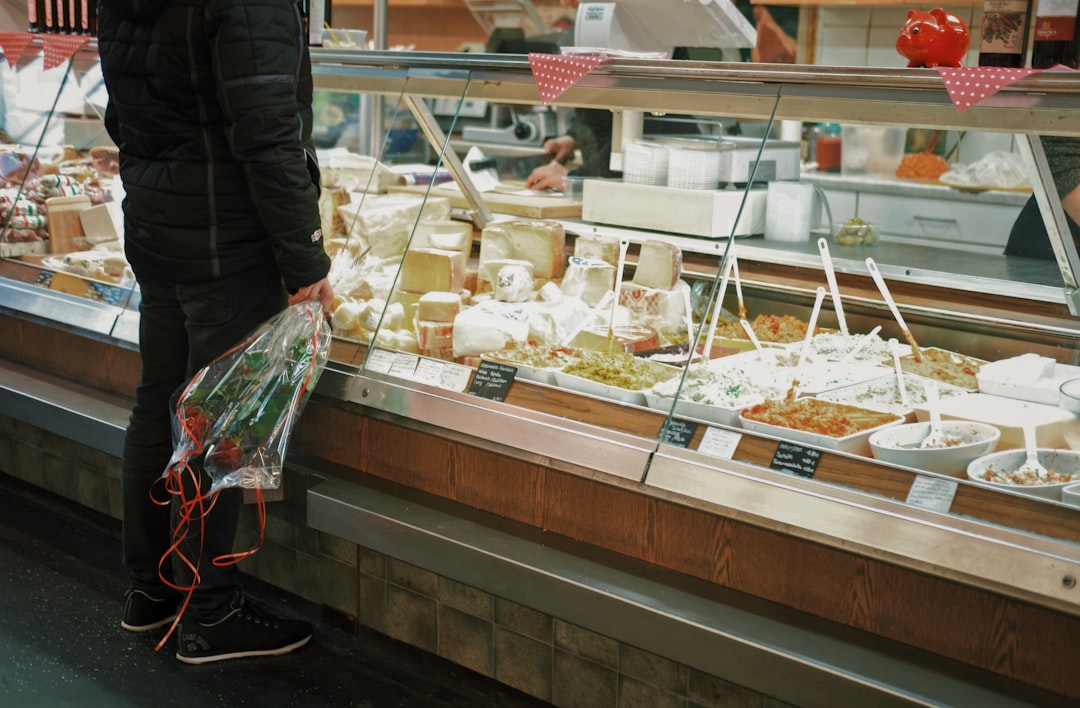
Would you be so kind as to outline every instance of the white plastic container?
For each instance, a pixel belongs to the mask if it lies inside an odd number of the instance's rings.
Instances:
[[[820,205],[816,197],[813,185],[799,182],[773,181],[768,184],[766,205],[764,238],[771,241],[794,242],[804,242],[809,240],[811,229],[820,223]]]
[[[846,176],[850,175],[871,176],[892,178],[903,157],[907,128],[876,125],[842,125],[841,173]]]

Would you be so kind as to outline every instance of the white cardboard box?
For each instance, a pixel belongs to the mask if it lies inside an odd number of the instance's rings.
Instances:
[[[582,207],[582,220],[589,222],[710,238],[725,238],[731,235],[733,225],[735,237],[764,234],[766,195],[766,188],[753,188],[747,195],[746,203],[740,216],[739,208],[744,196],[744,190],[697,190],[651,185],[634,184],[616,181],[587,179],[584,183]]]

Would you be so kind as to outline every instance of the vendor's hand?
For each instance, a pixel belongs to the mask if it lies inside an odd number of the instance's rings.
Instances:
[[[545,141],[542,147],[545,152],[552,155],[554,161],[561,163],[566,163],[573,155],[576,148],[576,142],[574,138],[570,136],[560,136],[562,137],[552,138]]]
[[[527,188],[534,190],[541,191],[549,189],[559,190],[563,190],[564,186],[565,177],[568,173],[567,168],[558,162],[553,161],[545,165],[534,169],[527,179],[526,184]]]
[[[324,278],[312,284],[301,288],[289,297],[288,302],[290,305],[308,301],[316,302],[320,302],[325,313],[329,316],[334,296],[334,291],[327,278]]]

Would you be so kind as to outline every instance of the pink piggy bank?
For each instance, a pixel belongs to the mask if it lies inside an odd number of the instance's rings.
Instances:
[[[963,20],[941,8],[934,8],[928,12],[915,9],[909,10],[905,24],[900,32],[896,42],[896,50],[909,60],[908,67],[962,67],[961,60],[968,49],[970,41],[969,30]]]

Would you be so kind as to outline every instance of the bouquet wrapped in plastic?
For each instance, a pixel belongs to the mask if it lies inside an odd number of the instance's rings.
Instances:
[[[211,480],[210,494],[227,487],[275,489],[280,485],[281,467],[293,425],[315,385],[328,357],[331,334],[319,303],[305,302],[290,306],[264,323],[233,348],[200,370],[185,387],[178,402],[174,424],[174,453],[164,476],[177,475],[193,456],[204,454],[204,467]]]

